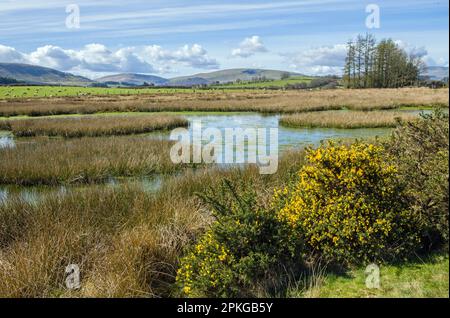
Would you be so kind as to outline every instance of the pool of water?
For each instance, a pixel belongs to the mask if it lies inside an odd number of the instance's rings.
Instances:
[[[161,188],[163,181],[162,175],[149,178],[110,178],[106,184],[100,185],[79,185],[81,186],[73,185],[65,186],[63,185],[55,187],[47,186],[39,186],[25,187],[13,185],[0,185],[0,205],[5,204],[11,199],[16,198],[28,203],[33,204],[39,203],[43,199],[48,196],[56,196],[63,197],[71,191],[78,190],[82,191],[85,190],[89,190],[92,186],[107,187],[119,187],[125,184],[137,186],[149,193],[156,193]]]
[[[15,146],[15,142],[13,137],[7,133],[3,132],[0,131],[0,149],[2,148],[13,147]]]
[[[386,128],[368,129],[344,129],[322,128],[290,128],[284,127],[279,124],[280,115],[264,115],[257,113],[183,113],[182,116],[186,117],[190,123],[188,131],[192,135],[193,125],[194,122],[201,122],[202,130],[210,128],[216,128],[223,132],[228,128],[278,128],[278,137],[279,153],[291,148],[301,148],[310,145],[318,145],[321,141],[333,139],[353,139],[380,136],[384,136],[390,133],[391,129]],[[64,195],[73,189],[78,189],[89,188],[89,186],[32,187],[0,186],[0,204],[4,204],[10,198],[15,197],[19,197],[28,202],[37,202],[47,195]],[[111,178],[105,186],[111,187],[120,186],[126,183],[136,183],[146,191],[151,192],[156,192],[161,186],[163,182],[163,177],[159,176],[152,178]],[[7,132],[0,132],[0,148],[13,147],[22,140],[16,140]],[[169,132],[157,133],[148,134],[150,138],[156,138],[169,139]],[[257,146],[249,144],[245,149],[246,154],[251,147]],[[414,111],[418,114],[421,111]]]
[[[209,128],[218,128],[225,136],[225,128],[234,128],[278,128],[278,141],[280,152],[290,148],[299,148],[311,145],[318,145],[321,141],[333,139],[349,139],[363,138],[388,135],[391,129],[387,128],[339,129],[329,128],[289,128],[279,125],[280,115],[264,115],[256,113],[210,114],[206,113],[202,114],[184,114],[190,123],[189,128],[189,132],[192,137],[193,130],[193,122],[200,122],[203,131]],[[154,133],[150,136],[158,136],[161,138],[168,138],[169,134]]]

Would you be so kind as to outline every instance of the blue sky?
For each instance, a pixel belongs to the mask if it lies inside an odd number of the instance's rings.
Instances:
[[[44,2],[35,0],[0,0],[0,62],[20,62],[38,64],[93,77],[109,73],[130,72],[150,73],[168,77],[234,67],[254,67],[289,70],[312,74],[339,73],[342,68],[342,58],[345,53],[345,42],[360,33],[371,32],[379,39],[389,37],[395,40],[408,51],[420,52],[427,64],[448,66],[448,1],[435,0],[368,1],[354,0],[280,0],[276,1],[256,0],[230,0],[226,1],[196,0],[99,1],[91,0],[48,0]],[[366,7],[371,3],[380,7],[380,29],[370,29],[366,28]],[[66,19],[73,11],[66,13],[66,7],[71,4],[77,5],[80,11],[80,28],[67,28]]]

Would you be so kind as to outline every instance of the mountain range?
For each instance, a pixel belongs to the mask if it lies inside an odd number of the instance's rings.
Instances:
[[[423,76],[427,77],[432,80],[441,80],[449,77],[449,69],[448,67],[436,66],[428,66],[425,71],[423,75]]]
[[[11,63],[0,63],[0,78],[12,79],[23,83],[36,85],[40,84],[55,85],[63,85],[86,86],[95,82],[85,77],[78,76],[68,73],[61,72],[53,69],[34,65]]]
[[[138,86],[146,84],[157,86],[186,86],[233,82],[237,80],[248,81],[257,78],[264,78],[270,80],[277,80],[287,73],[293,76],[298,76],[302,74],[275,70],[251,69],[231,69],[212,72],[196,74],[189,76],[177,77],[169,79],[157,76],[151,75],[131,73],[125,73],[106,76],[93,80],[80,76],[58,71],[50,68],[33,65],[10,63],[0,63],[0,78],[17,81],[24,84],[43,85],[65,85],[86,86],[102,84],[122,86]]]
[[[286,73],[292,76],[299,76],[302,74],[275,70],[251,69],[227,69],[229,70],[224,70],[207,73],[201,73],[188,76],[177,77],[169,79],[148,75],[128,73],[107,76],[96,79],[97,82],[104,83],[119,83],[123,85],[130,84],[134,85],[153,84],[156,86],[181,86],[204,85],[219,83],[235,82],[236,80],[249,81],[256,78],[264,78],[270,80],[278,80]]]
[[[202,73],[186,76],[171,78],[170,79],[152,75],[139,74],[133,73],[126,73],[107,76],[92,80],[85,77],[79,76],[45,67],[33,65],[12,63],[0,63],[0,84],[2,78],[4,83],[15,83],[15,81],[25,84],[42,85],[88,86],[97,85],[122,86],[139,86],[143,85],[164,86],[187,86],[234,82],[238,80],[249,81],[257,78],[271,80],[277,80],[288,74],[291,76],[302,76],[298,73],[275,70],[244,68],[223,70],[206,73]],[[440,80],[449,76],[449,67],[444,67],[430,66],[423,75],[434,80]]]

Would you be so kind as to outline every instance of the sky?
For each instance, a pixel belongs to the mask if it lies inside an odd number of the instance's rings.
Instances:
[[[341,74],[348,40],[367,32],[374,34],[377,39],[391,38],[406,50],[420,55],[428,65],[448,66],[449,8],[448,1],[434,0],[368,0],[229,0],[225,1],[199,0],[150,0],[144,1],[124,0],[0,0],[0,62],[36,64],[93,78],[114,73],[139,73],[152,74],[164,77],[173,77],[230,68],[255,68],[276,69],[315,75]]]

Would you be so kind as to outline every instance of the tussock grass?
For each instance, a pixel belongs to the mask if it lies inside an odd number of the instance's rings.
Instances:
[[[93,96],[39,99],[5,100],[0,102],[0,116],[4,117],[25,115],[30,116],[43,116],[67,114],[89,114],[105,112],[153,112],[176,111],[250,111],[266,113],[294,113],[312,111],[337,110],[345,108],[356,110],[371,110],[394,109],[405,106],[426,107],[439,106],[448,107],[448,89],[408,88],[402,89],[331,90],[305,91],[266,91],[262,90],[250,91],[230,91],[210,90],[186,93],[161,94],[105,97]]]
[[[51,196],[35,204],[27,203],[19,198],[13,198],[6,204],[0,206],[0,297],[156,297],[173,296],[173,286],[179,259],[190,244],[207,228],[211,221],[209,210],[196,197],[195,192],[204,191],[209,187],[216,188],[224,178],[234,181],[243,179],[252,181],[258,191],[270,197],[270,189],[289,181],[304,161],[304,152],[290,152],[281,158],[279,174],[272,176],[260,176],[257,167],[251,166],[244,169],[204,169],[188,172],[185,176],[169,176],[158,193],[150,194],[135,186],[109,187],[94,186],[86,190],[71,191],[63,196]],[[81,290],[70,291],[65,288],[65,267],[69,264],[79,264],[81,271]]]
[[[9,121],[8,125],[13,134],[18,137],[51,136],[60,136],[68,138],[81,137],[87,136],[89,137],[139,134],[143,133],[147,133],[159,130],[165,130],[188,125],[187,120],[177,116],[161,116],[157,115],[155,116],[129,117],[125,116],[96,117],[90,116],[84,116],[77,118],[56,118],[34,119],[24,119]]]
[[[391,111],[373,111],[369,112],[351,111],[327,111],[322,113],[313,112],[301,113],[289,115],[284,115],[280,120],[280,125],[291,127],[308,127],[313,128],[317,127],[324,128],[388,128],[396,127],[398,123],[398,120],[407,121],[411,121],[417,119],[417,116],[410,114]]]
[[[168,141],[150,139],[143,137],[97,137],[93,138],[69,139],[71,140],[40,138],[33,142],[17,143],[16,147],[9,147],[0,149],[0,184],[33,185],[47,185],[91,183],[103,182],[111,177],[150,176],[156,174],[164,174],[173,173],[182,169],[183,165],[174,165],[170,158],[170,147],[174,144]]]
[[[74,192],[62,197],[51,197],[38,205],[28,204],[19,200],[10,203],[6,206],[0,206],[1,229],[0,234],[0,296],[5,297],[27,297],[92,296],[115,297],[148,296],[167,295],[170,291],[169,285],[175,273],[177,257],[183,247],[205,224],[205,218],[197,210],[195,201],[177,196],[163,196],[153,197],[139,189],[131,187],[123,188],[96,188],[86,191]],[[69,264],[78,264],[81,270],[82,280],[82,289],[78,291],[70,291],[65,288],[65,267]]]

